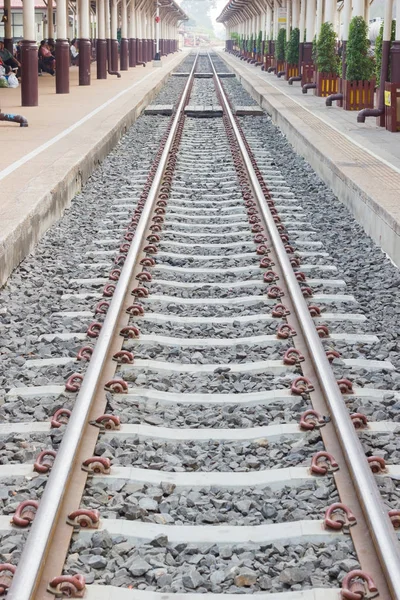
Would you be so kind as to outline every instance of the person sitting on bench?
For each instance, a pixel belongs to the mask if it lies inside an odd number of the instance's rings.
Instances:
[[[13,70],[17,69],[21,67],[21,65],[18,60],[15,59],[9,50],[6,49],[4,45],[4,41],[0,40],[0,57],[5,68],[7,74]]]
[[[41,40],[40,47],[38,52],[39,64],[39,70],[47,72],[54,76],[55,72],[55,58],[51,52],[48,45],[46,40]]]
[[[79,64],[79,52],[77,40],[74,38],[71,43],[70,47],[71,59],[71,64],[75,66]]]

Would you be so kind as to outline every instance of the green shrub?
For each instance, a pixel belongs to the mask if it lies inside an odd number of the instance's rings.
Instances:
[[[331,22],[324,22],[321,27],[320,34],[317,40],[316,45],[317,55],[316,60],[317,70],[322,73],[331,73],[338,74],[338,64],[339,58],[336,53],[336,35]]]
[[[300,31],[298,28],[294,28],[291,32],[289,40],[287,44],[286,51],[286,59],[287,63],[292,65],[296,64],[297,65],[299,61],[299,47]]]
[[[259,55],[261,53],[262,45],[262,31],[259,31],[259,32],[256,43],[256,51]]]
[[[280,28],[282,29],[279,29],[277,40],[275,46],[275,58],[279,61],[284,61],[285,59],[286,36],[286,31],[284,28]]]
[[[364,19],[360,16],[356,16],[351,20],[349,28],[349,35],[346,48],[346,80],[353,81],[370,80],[374,74],[374,63],[368,55],[369,46],[368,33],[368,26]]]
[[[317,61],[317,39],[316,34],[313,39],[312,46],[312,53],[311,55],[312,61],[315,65]]]

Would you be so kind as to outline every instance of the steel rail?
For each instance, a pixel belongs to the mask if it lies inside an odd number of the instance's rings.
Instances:
[[[42,497],[7,596],[8,600],[33,600],[48,550],[68,481],[74,466],[76,455],[84,433],[92,403],[95,396],[111,342],[115,334],[115,329],[122,306],[128,290],[133,270],[137,262],[155,203],[163,174],[179,121],[193,77],[198,57],[197,53],[185,87],[148,196],[110,305],[74,407],[71,415]]]
[[[229,119],[234,132],[254,191],[271,240],[275,250],[307,344],[319,381],[331,412],[331,417],[367,523],[383,570],[386,576],[393,600],[400,600],[400,546],[392,523],[389,518],[374,477],[365,456],[362,446],[348,412],[323,346],[317,332],[294,272],[259,183],[247,151],[229,105],[226,95],[217,75],[210,56],[209,57],[213,74],[223,102],[223,108]]]

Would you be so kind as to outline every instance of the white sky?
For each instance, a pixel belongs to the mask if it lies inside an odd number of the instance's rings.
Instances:
[[[222,11],[227,2],[227,0],[217,0],[216,4],[216,8],[211,10],[210,13],[211,18],[213,23],[214,29],[215,32],[218,37],[224,38],[225,34],[225,27],[221,24],[220,23],[216,23],[216,19]]]
[[[210,14],[211,19],[214,27],[214,30],[217,36],[223,38],[225,37],[225,28],[223,25],[216,22],[216,19],[222,11],[228,0],[216,0],[216,9],[211,9]],[[181,4],[182,0],[176,0],[177,4]]]

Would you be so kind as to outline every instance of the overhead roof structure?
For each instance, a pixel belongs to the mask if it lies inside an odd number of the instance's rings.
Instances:
[[[225,6],[220,14],[217,18],[217,22],[222,23],[229,21],[234,17],[240,15],[238,14],[248,11],[250,15],[255,8],[249,0],[230,0]]]

